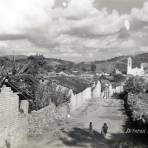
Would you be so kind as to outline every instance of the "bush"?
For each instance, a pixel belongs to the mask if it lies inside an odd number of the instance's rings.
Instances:
[[[60,89],[56,90],[56,85],[48,83],[47,85],[41,85],[41,84],[37,87],[35,95],[35,99],[36,109],[38,110],[45,107],[46,106],[48,106],[51,102],[55,104],[57,106],[58,106],[63,103],[68,102],[69,102],[69,98],[70,99],[67,95],[68,94],[67,91],[63,92],[62,93],[62,88],[58,88]]]
[[[39,84],[37,88],[36,87],[35,95],[35,99],[36,109],[38,110],[42,108],[44,108],[44,107],[49,105],[51,101],[52,92],[50,86],[46,86],[46,85]]]
[[[145,91],[146,84],[144,79],[140,77],[130,77],[126,82],[124,88],[125,91],[129,93],[129,92],[135,94],[142,92],[146,92]]]
[[[96,65],[93,63],[91,63],[91,71],[94,72],[96,71]]]

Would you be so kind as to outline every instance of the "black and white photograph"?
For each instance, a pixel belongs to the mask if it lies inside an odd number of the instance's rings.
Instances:
[[[0,148],[148,148],[148,0],[0,0]]]

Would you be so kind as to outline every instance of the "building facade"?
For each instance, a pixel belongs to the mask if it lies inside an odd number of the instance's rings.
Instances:
[[[128,74],[136,76],[140,76],[144,75],[144,68],[142,63],[140,68],[136,67],[137,68],[132,68],[132,58],[130,57],[128,58],[127,67],[127,74]]]

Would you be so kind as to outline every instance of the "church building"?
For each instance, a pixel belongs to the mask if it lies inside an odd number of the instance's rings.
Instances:
[[[132,68],[132,58],[130,57],[128,58],[127,67],[127,74],[128,74],[136,76],[140,76],[144,75],[144,68],[142,63],[140,68],[136,67],[137,68]]]

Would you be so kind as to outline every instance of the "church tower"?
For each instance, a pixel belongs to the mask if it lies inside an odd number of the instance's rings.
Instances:
[[[144,66],[142,62],[141,65],[141,75],[144,75]]]
[[[141,70],[144,70],[144,67],[142,62],[141,66]]]
[[[127,74],[130,74],[132,70],[132,61],[131,57],[128,58],[127,69]]]

